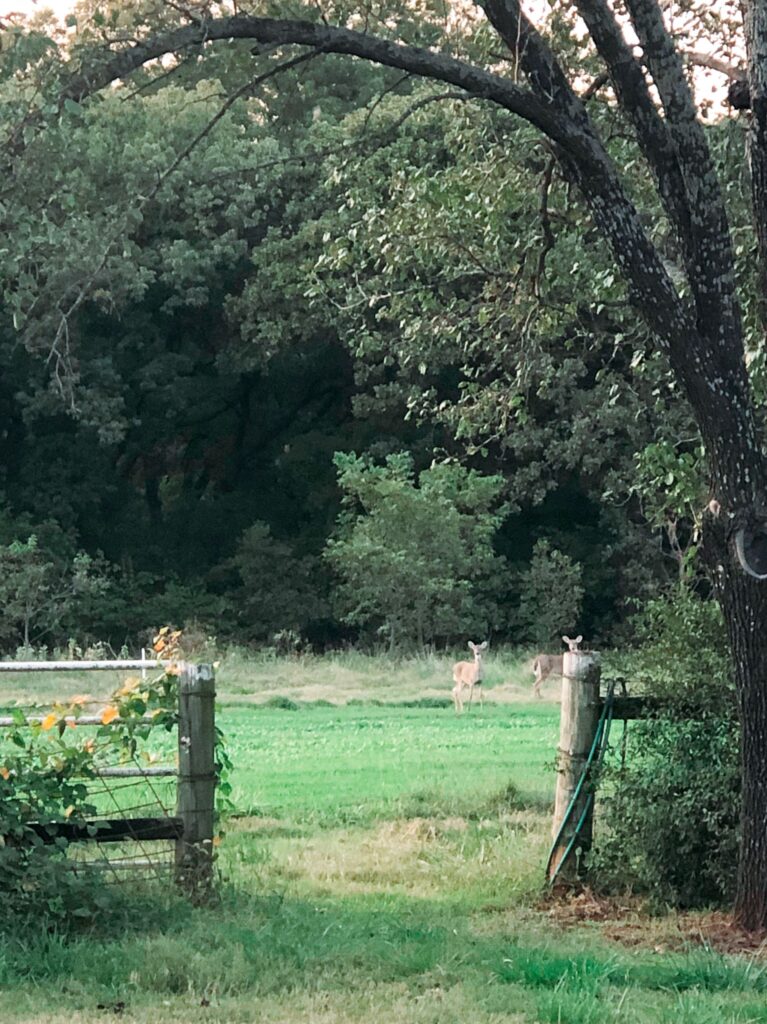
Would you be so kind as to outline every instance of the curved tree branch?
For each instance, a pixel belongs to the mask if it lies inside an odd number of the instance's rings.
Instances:
[[[139,68],[166,55],[219,40],[248,39],[262,43],[286,45],[300,44],[322,51],[355,56],[416,75],[442,81],[461,88],[471,95],[491,101],[519,115],[552,137],[567,143],[575,141],[569,124],[557,114],[553,106],[505,78],[438,52],[410,46],[349,29],[295,20],[239,16],[211,20],[199,25],[187,25],[128,47],[115,54],[110,52],[81,70],[63,91],[62,97],[80,101],[115,81],[126,77]]]
[[[667,125],[661,117],[651,97],[643,68],[632,52],[610,6],[603,0],[574,0],[600,56],[604,60],[621,107],[633,124],[639,145],[654,174],[662,203],[689,263],[692,254],[689,244],[690,209],[684,183]]]
[[[664,23],[662,13],[656,0],[627,0],[627,8],[644,53],[644,57],[662,102],[690,207],[689,242],[694,262],[694,272],[690,276],[694,291],[698,326],[704,336],[714,328],[730,336],[733,324],[739,324],[740,314],[735,285],[734,260],[726,211],[716,171],[685,73],[684,64]],[[716,338],[711,355],[715,356],[720,347]]]
[[[271,44],[301,44],[327,52],[351,55],[459,87],[472,96],[493,102],[528,121],[554,142],[566,175],[580,188],[625,277],[629,280],[635,301],[643,309],[662,344],[680,350],[679,368],[692,369],[688,336],[691,327],[685,309],[657,253],[645,233],[636,210],[623,189],[614,166],[592,126],[582,101],[576,96],[547,45],[520,12],[516,0],[489,0],[488,12],[508,45],[513,44],[518,31],[524,39],[518,56],[533,89],[524,89],[503,77],[438,52],[399,43],[349,29],[302,21],[243,16],[209,20],[200,25],[187,25],[126,48],[91,64],[70,82],[63,95],[78,101],[163,55],[223,39],[248,39]]]
[[[72,79],[63,96],[79,100],[163,55],[225,39],[247,39],[271,45],[304,45],[320,51],[347,54],[457,87],[474,97],[490,101],[530,122],[551,140],[566,178],[579,188],[628,285],[631,300],[664,347],[697,415],[718,476],[729,477],[722,466],[726,453],[719,443],[729,425],[744,436],[745,447],[754,447],[756,435],[745,370],[739,316],[732,285],[729,235],[704,138],[691,120],[683,72],[679,72],[685,96],[671,96],[677,73],[674,58],[679,61],[665,32],[655,0],[627,0],[647,40],[657,41],[662,53],[653,56],[653,71],[666,108],[668,128],[694,214],[691,235],[702,286],[695,321],[677,292],[656,248],[652,244],[580,97],[576,95],[551,50],[519,8],[518,0],[486,0],[486,13],[516,57],[532,88],[526,89],[505,78],[442,53],[343,28],[295,20],[237,16],[180,27],[94,60]],[[715,382],[728,380],[728,393]],[[655,21],[646,11],[655,7]]]

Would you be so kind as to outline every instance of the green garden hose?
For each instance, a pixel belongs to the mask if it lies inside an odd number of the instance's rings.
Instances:
[[[592,745],[581,774],[552,845],[547,861],[546,872],[548,876],[552,861],[563,833],[574,813],[575,806],[592,767],[600,768],[606,751],[613,714],[614,683],[610,682]],[[569,842],[555,870],[549,879],[549,884],[553,885],[563,866],[572,852],[593,804],[594,794],[593,788],[588,794],[582,811]]]

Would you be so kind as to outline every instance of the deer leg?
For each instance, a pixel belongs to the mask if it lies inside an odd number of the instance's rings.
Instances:
[[[535,697],[539,699],[541,698],[541,688],[543,680],[542,674],[536,669],[535,676],[534,689]]]
[[[472,705],[473,698],[474,686],[472,683],[469,688],[470,692],[469,705],[469,712],[470,712]]]
[[[461,714],[463,705],[460,696],[460,686],[461,685],[457,684],[452,691],[456,714]]]

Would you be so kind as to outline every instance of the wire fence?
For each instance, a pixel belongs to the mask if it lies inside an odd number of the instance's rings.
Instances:
[[[85,741],[89,755],[87,767],[78,781],[81,807],[88,807],[88,821],[28,821],[25,828],[36,841],[64,846],[72,870],[77,873],[98,872],[101,884],[121,885],[135,877],[136,872],[166,884],[172,876],[182,883],[207,884],[211,874],[215,772],[214,676],[210,666],[183,665],[178,668],[175,736],[169,731],[167,715],[160,722],[151,716],[132,722],[139,727],[128,745],[116,746],[109,736],[109,727],[124,724],[118,715],[91,714],[89,705],[104,703],[82,699],[75,715],[61,714],[55,722],[61,736],[68,737],[70,729],[90,736]],[[131,661],[0,663],[0,672],[93,671],[165,668],[165,662],[144,659]],[[4,729],[49,728],[49,718],[36,707],[34,715],[18,710],[0,717],[0,750],[10,745],[1,737]]]

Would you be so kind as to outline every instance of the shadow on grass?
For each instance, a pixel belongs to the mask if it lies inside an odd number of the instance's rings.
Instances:
[[[118,934],[109,922],[84,937],[29,931],[25,936],[1,934],[0,983],[8,989],[30,983],[91,993],[94,997],[123,998],[136,991],[159,995],[263,995],[317,990],[349,990],[359,985],[396,982],[415,989],[436,977],[444,990],[458,984],[476,985],[478,992],[496,986],[528,993],[538,1008],[536,1020],[585,1021],[601,1021],[600,999],[627,989],[666,993],[722,993],[756,997],[767,991],[767,974],[750,960],[731,960],[705,950],[659,958],[615,953],[600,947],[583,953],[583,936],[558,936],[556,949],[533,935],[526,939],[502,929],[491,935],[474,933],[469,916],[457,916],[438,903],[400,901],[391,911],[358,899],[300,900],[276,894],[253,897],[229,887],[216,907],[195,909],[175,903],[161,920],[155,913],[143,929],[136,921]]]

